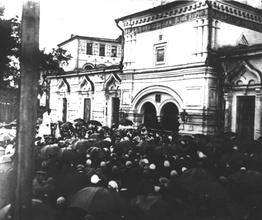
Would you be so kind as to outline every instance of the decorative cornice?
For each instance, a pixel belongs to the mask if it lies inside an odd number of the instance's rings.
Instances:
[[[185,4],[182,6],[176,6],[176,8],[159,7],[158,10],[146,10],[144,14],[142,12],[129,17],[128,16],[123,19],[123,25],[126,34],[133,33],[137,33],[146,32],[159,29],[194,20],[210,16],[211,18],[219,20],[239,26],[245,27],[254,30],[262,32],[262,14],[262,10],[257,9],[249,7],[244,7],[244,5],[238,6],[234,5],[227,1],[221,1],[221,2],[210,0],[208,6],[207,2],[199,2],[191,4]]]
[[[213,10],[211,11],[211,15],[213,19],[221,20],[222,21],[239,26],[262,32],[262,10],[259,10],[260,14],[257,13],[258,9],[255,11],[251,11],[250,9],[237,7],[229,3],[225,2],[210,1]]]
[[[197,3],[190,5],[186,5],[175,8],[170,9],[166,11],[161,12],[157,12],[153,14],[147,15],[142,16],[144,17],[139,17],[131,19],[131,18],[124,21],[123,20],[124,25],[125,33],[128,33],[133,32],[138,33],[150,31],[163,28],[166,27],[175,25],[181,23],[197,19],[204,17],[207,17],[208,13],[208,7],[206,3],[204,2],[197,2]]]

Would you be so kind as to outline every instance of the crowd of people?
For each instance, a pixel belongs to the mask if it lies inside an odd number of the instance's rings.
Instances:
[[[228,132],[221,135],[209,136],[203,134],[179,135],[166,132],[162,130],[151,130],[143,125],[136,127],[102,126],[99,122],[93,121],[86,122],[80,118],[72,122],[50,124],[50,135],[42,135],[37,131],[35,143],[35,161],[33,185],[33,201],[40,201],[52,210],[53,218],[48,219],[69,220],[90,220],[115,219],[142,220],[146,219],[183,220],[218,219],[224,220],[261,219],[262,191],[262,144],[259,140],[247,140],[232,132]],[[6,171],[5,177],[12,181],[12,169]],[[2,206],[7,205],[10,200],[6,200]],[[8,184],[7,188],[12,188],[12,184]]]

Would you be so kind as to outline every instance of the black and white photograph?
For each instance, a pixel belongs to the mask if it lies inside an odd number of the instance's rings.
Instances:
[[[0,220],[262,220],[262,0],[0,0]]]

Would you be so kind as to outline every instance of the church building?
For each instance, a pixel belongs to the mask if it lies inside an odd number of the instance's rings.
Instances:
[[[50,105],[52,109],[58,109],[57,114],[65,120],[71,120],[77,117],[99,120],[103,124],[110,126],[118,120],[122,113],[136,125],[143,123],[151,128],[177,131],[188,134],[192,133],[217,134],[227,131],[237,132],[247,138],[259,138],[262,134],[262,88],[261,84],[262,64],[262,14],[261,5],[255,6],[242,1],[206,0],[196,1],[172,1],[165,4],[116,19],[116,24],[124,34],[118,40],[100,39],[94,39],[87,37],[74,36],[68,40],[59,45],[73,54],[74,58],[63,76],[50,77],[51,81],[50,90]],[[101,56],[100,51],[104,43],[105,56]],[[112,56],[114,50],[116,55]]]

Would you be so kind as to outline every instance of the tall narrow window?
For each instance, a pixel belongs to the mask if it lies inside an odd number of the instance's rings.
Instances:
[[[92,55],[92,43],[87,43],[87,45],[86,54],[91,55]]]
[[[113,45],[112,44],[111,51],[111,57],[116,57],[117,55],[117,46]]]
[[[162,48],[157,48],[156,51],[156,61],[159,62],[163,62],[164,60],[165,53],[163,52],[165,52],[164,48],[160,47]]]
[[[99,56],[105,56],[105,44],[100,44],[99,49]]]
[[[162,65],[166,63],[166,43],[162,43],[154,45],[154,59],[155,65]]]

